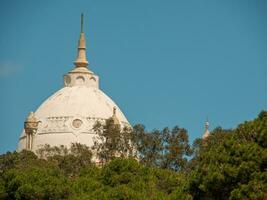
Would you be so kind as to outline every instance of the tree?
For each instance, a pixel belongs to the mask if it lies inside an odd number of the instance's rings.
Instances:
[[[175,170],[175,171],[184,170],[187,164],[187,157],[191,155],[192,151],[189,143],[187,131],[186,130],[182,128],[182,129],[177,126],[176,126],[172,129],[171,133],[167,128],[163,129],[162,133],[164,137],[165,138],[163,144],[164,142],[163,160],[161,166],[164,168]]]
[[[134,147],[133,144],[133,139],[132,132],[130,127],[123,127],[123,129],[121,129],[121,127],[118,123],[117,125],[111,117],[110,119],[106,120],[105,124],[101,124],[98,121],[94,127],[94,130],[97,136],[95,139],[95,141],[92,149],[96,154],[101,163],[106,163],[113,159],[117,157],[132,157],[136,156],[136,152]]]
[[[144,126],[142,125],[137,125],[133,127],[134,143],[137,149],[138,155],[140,162],[148,166],[160,166],[161,160],[162,160],[163,142],[161,131],[155,130],[151,132],[146,132]]]
[[[13,157],[17,157],[21,159],[15,159],[14,165],[9,165],[0,175],[0,179],[3,184],[2,187],[2,191],[5,190],[3,199],[62,199],[67,199],[70,194],[72,190],[69,186],[68,179],[65,177],[63,175],[58,167],[52,163],[45,160],[39,159],[35,156],[31,156],[33,152],[23,152],[19,153],[13,153]]]
[[[54,163],[63,171],[65,175],[72,177],[77,175],[80,171],[83,168],[89,165],[92,165],[92,153],[90,149],[90,148],[85,145],[78,143],[72,143],[70,148],[68,149],[64,146],[56,147],[58,146],[51,147],[47,145],[42,148],[38,150],[38,153],[39,157],[44,158]]]
[[[37,159],[37,157],[33,152],[24,150],[19,153],[15,152],[11,153],[12,152],[7,152],[6,154],[0,155],[0,173],[4,173],[7,170],[13,167],[18,163],[35,160]]]
[[[195,200],[196,199],[213,199],[217,200],[236,199],[256,199],[260,200],[266,198],[267,190],[267,185],[266,181],[267,173],[267,150],[264,141],[261,139],[266,137],[267,130],[266,115],[261,113],[255,120],[241,124],[235,129],[231,130],[215,129],[207,139],[201,141],[197,141],[198,145],[197,151],[193,160],[194,164],[193,170],[190,175],[190,190]]]
[[[139,158],[142,163],[148,166],[160,167],[170,169],[177,171],[185,169],[187,162],[187,157],[191,155],[192,151],[189,143],[187,131],[184,129],[176,126],[170,131],[167,127],[162,130],[154,130],[150,132],[146,132],[144,125],[137,125],[133,127],[134,142],[136,147],[139,154]]]
[[[80,144],[72,144],[71,148],[46,146],[41,152],[42,157],[38,157],[32,152],[27,151],[8,153],[0,156],[0,199],[36,199],[40,200],[51,199],[71,199],[75,200],[96,199],[102,200],[119,199],[191,200],[267,200],[267,150],[266,146],[267,128],[267,112],[262,111],[255,120],[245,122],[239,125],[235,129],[227,130],[220,128],[213,130],[208,138],[194,141],[192,158],[187,165],[187,159],[192,151],[190,147],[186,130],[178,127],[171,129],[156,130],[149,132],[141,125],[137,125],[126,132],[115,128],[114,124],[103,128],[100,134],[106,143],[103,149],[107,151],[111,150],[111,154],[107,152],[109,161],[103,167],[96,167],[91,161],[92,153],[88,147]],[[135,147],[139,154],[139,160],[124,156],[125,148],[129,153],[131,147]],[[118,155],[114,148],[119,148]],[[110,141],[117,142],[117,144],[111,144]],[[117,157],[121,153],[122,157]]]

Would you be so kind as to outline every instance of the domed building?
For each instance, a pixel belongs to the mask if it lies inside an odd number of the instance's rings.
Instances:
[[[35,112],[31,112],[24,123],[24,129],[19,139],[17,150],[20,151],[24,149],[30,150],[35,152],[47,144],[51,146],[58,146],[63,145],[69,148],[72,143],[79,143],[84,144],[90,147],[93,145],[95,135],[93,129],[93,127],[97,121],[104,122],[111,117],[116,118],[116,122],[120,124],[122,127],[130,125],[126,118],[115,102],[104,93],[99,87],[99,77],[88,68],[88,62],[86,56],[86,48],[85,35],[83,29],[83,17],[82,15],[81,30],[78,46],[78,52],[76,61],[74,62],[75,66],[73,70],[64,75],[64,86],[42,103],[40,107]]]

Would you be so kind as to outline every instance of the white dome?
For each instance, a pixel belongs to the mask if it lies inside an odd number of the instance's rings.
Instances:
[[[91,117],[92,118],[106,119],[112,116],[113,108],[117,106],[111,99],[100,90],[96,88],[83,86],[75,86],[73,87],[65,87],[61,89],[54,94],[50,97],[39,107],[35,113],[35,115],[38,119],[46,117],[75,116]],[[127,122],[127,120],[123,114],[119,109],[116,115],[122,122]]]
[[[106,95],[99,89],[99,77],[87,68],[88,64],[86,57],[85,36],[83,30],[80,35],[78,46],[78,53],[76,61],[74,62],[75,68],[64,76],[64,87],[50,97],[39,107],[35,113],[31,113],[24,124],[24,129],[20,137],[17,150],[20,151],[24,149],[35,151],[47,144],[51,146],[58,146],[63,145],[68,147],[73,143],[79,143],[84,144],[90,147],[93,145],[95,135],[92,129],[97,121],[103,122],[110,117],[115,117],[122,127],[129,126],[129,123],[117,105]]]
[[[96,88],[83,85],[77,85],[79,86],[67,87],[62,88],[50,97],[39,107],[35,113],[35,116],[39,122],[38,128],[34,138],[32,149],[34,151],[46,144],[53,146],[58,146],[63,145],[68,146],[72,143],[78,142],[89,146],[93,146],[93,137],[95,136],[92,129],[96,121],[104,122],[104,121],[112,116],[114,107],[118,108],[117,109],[116,115],[122,126],[129,125],[128,121],[115,103],[106,95],[100,90]],[[23,130],[18,147],[19,151],[26,148],[26,134]]]

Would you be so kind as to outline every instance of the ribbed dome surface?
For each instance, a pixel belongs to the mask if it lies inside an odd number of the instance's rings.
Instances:
[[[35,113],[35,116],[38,118],[50,117],[65,116],[81,116],[95,118],[101,118],[106,119],[112,116],[113,110],[114,107],[118,107],[111,99],[100,90],[96,88],[89,87],[83,86],[76,86],[72,87],[65,87],[61,89],[54,94],[50,97],[39,107]],[[128,121],[120,110],[121,109],[117,109],[117,116],[120,121],[128,123]]]
[[[35,135],[32,150],[34,151],[46,144],[53,146],[58,146],[63,145],[68,146],[72,143],[76,142],[92,146],[93,144],[94,134],[92,129],[96,121],[104,122],[104,120],[110,118],[113,114],[114,107],[118,108],[117,109],[116,115],[122,125],[128,125],[129,123],[117,105],[105,94],[97,88],[80,85],[82,86],[64,87],[55,93],[50,97],[39,107],[35,113],[35,116],[39,122],[38,129]],[[18,147],[19,150],[25,149],[26,143],[26,134],[23,130]]]

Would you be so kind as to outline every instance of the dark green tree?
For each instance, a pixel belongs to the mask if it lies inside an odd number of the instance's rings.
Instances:
[[[63,175],[58,167],[53,163],[45,160],[39,159],[31,152],[24,152],[18,153],[13,153],[13,165],[9,165],[9,167],[2,171],[0,175],[0,183],[2,183],[1,187],[2,199],[25,199],[29,200],[34,199],[67,199],[71,193],[72,189],[69,185],[68,179]],[[11,157],[11,155],[8,156]]]
[[[92,153],[90,149],[85,145],[78,143],[72,143],[70,148],[68,150],[65,146],[55,147],[57,146],[51,147],[47,145],[42,148],[38,150],[38,156],[54,163],[63,171],[65,175],[72,177],[77,175],[80,171],[83,168],[89,165],[92,165]]]
[[[107,144],[103,148],[108,155],[106,164],[101,167],[96,167],[91,161],[92,153],[88,147],[80,144],[73,144],[70,149],[63,147],[54,147],[46,146],[40,150],[38,157],[32,152],[27,151],[8,153],[0,155],[0,198],[5,200],[14,199],[36,199],[40,200],[53,199],[69,199],[73,200],[90,199],[108,200],[117,199],[190,200],[267,200],[267,150],[266,146],[267,130],[267,112],[262,111],[255,120],[245,122],[239,125],[235,129],[227,130],[220,128],[213,130],[208,138],[194,141],[192,157],[188,164],[187,158],[191,153],[186,130],[178,127],[147,132],[143,125],[135,125],[133,129],[121,130],[112,123],[105,127],[101,126],[98,129],[104,131],[99,134]],[[125,158],[131,154],[131,147],[133,152],[137,150],[139,159]],[[117,143],[111,145],[110,141]]]
[[[267,172],[267,151],[264,140],[261,138],[266,138],[267,130],[266,112],[262,112],[255,120],[241,124],[235,129],[231,130],[215,129],[207,139],[203,140],[199,140],[195,143],[196,149],[195,157],[192,159],[193,165],[193,170],[190,175],[190,189],[194,199],[212,199],[217,200],[236,199],[234,200],[249,199],[261,200],[267,198]]]

